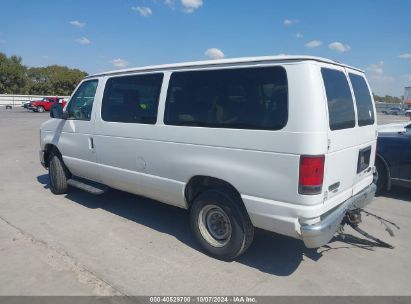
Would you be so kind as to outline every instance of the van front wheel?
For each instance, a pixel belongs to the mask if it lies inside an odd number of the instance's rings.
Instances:
[[[67,182],[69,175],[67,169],[66,169],[62,160],[58,155],[51,153],[49,163],[49,173],[50,189],[52,193],[57,194],[63,194],[67,193],[67,189],[68,187]]]
[[[229,191],[222,189],[210,189],[199,194],[194,200],[190,209],[190,224],[194,237],[208,254],[219,259],[226,260],[232,260],[246,251],[252,242],[254,232],[254,228],[242,203],[241,198]]]

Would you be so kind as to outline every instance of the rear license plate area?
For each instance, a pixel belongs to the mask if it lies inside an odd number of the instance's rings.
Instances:
[[[359,173],[363,171],[369,167],[370,163],[371,150],[371,146],[369,146],[359,151],[357,167],[357,173]]]

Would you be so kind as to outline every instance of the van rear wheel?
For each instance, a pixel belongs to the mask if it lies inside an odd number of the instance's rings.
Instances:
[[[254,228],[246,210],[241,201],[241,198],[227,190],[223,189],[210,189],[199,194],[194,200],[190,209],[190,224],[193,235],[206,253],[216,258],[224,260],[231,260],[245,252],[252,243],[254,232]]]
[[[50,189],[52,193],[57,194],[63,194],[67,193],[67,187],[68,189],[67,181],[69,177],[69,174],[63,163],[62,159],[57,155],[53,153],[51,153],[49,161],[49,173]]]

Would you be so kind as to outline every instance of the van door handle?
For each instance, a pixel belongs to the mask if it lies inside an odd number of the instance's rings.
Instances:
[[[89,149],[93,151],[94,151],[94,141],[92,137],[89,137]]]

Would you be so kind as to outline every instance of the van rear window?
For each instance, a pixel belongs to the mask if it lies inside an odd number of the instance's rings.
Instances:
[[[327,96],[330,128],[332,130],[338,130],[352,128],[355,126],[355,114],[353,101],[347,78],[346,77],[345,73],[332,69],[322,68],[321,71]]]
[[[363,126],[370,125],[374,124],[375,119],[374,118],[374,113],[373,104],[371,96],[370,91],[365,80],[362,76],[350,73],[349,75],[350,79],[353,89],[357,107],[358,123],[359,126]]]
[[[175,72],[171,75],[168,91],[164,119],[165,124],[173,125],[200,126],[220,128],[231,128],[277,130],[281,129],[286,125],[288,118],[288,88],[285,68],[279,67],[265,67],[263,68],[245,68],[201,71]]]

